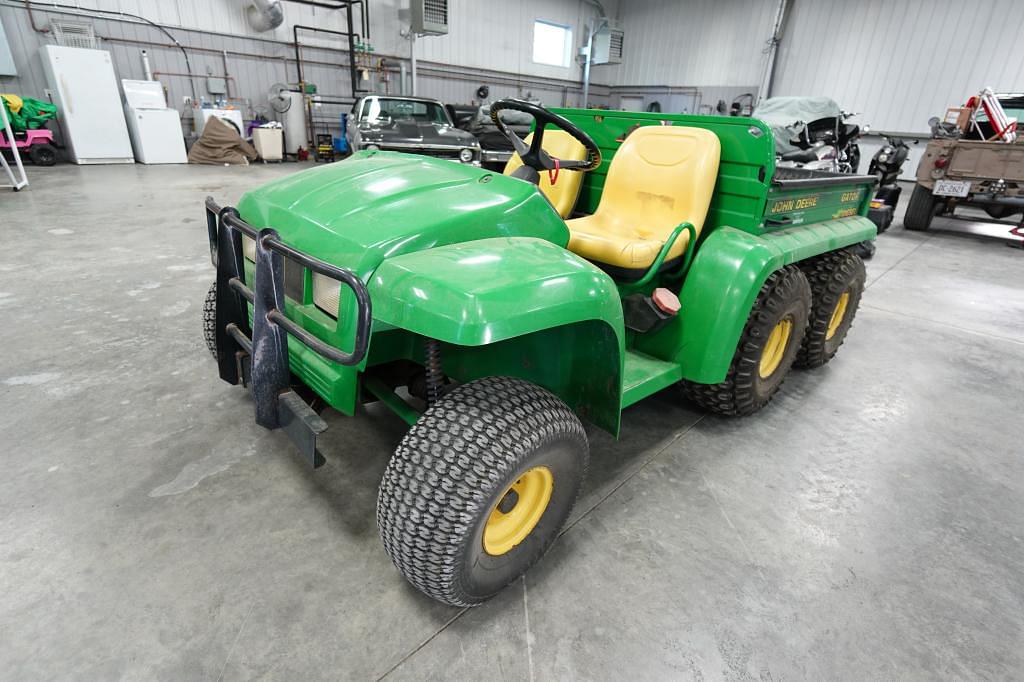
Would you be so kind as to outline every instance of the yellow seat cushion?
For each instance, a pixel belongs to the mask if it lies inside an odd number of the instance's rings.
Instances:
[[[583,172],[576,170],[560,170],[555,184],[551,185],[548,172],[540,172],[540,181],[539,188],[548,199],[562,218],[566,218],[571,214],[579,195],[582,184]],[[564,131],[550,128],[545,130],[542,148],[551,156],[563,160],[583,161],[588,157],[584,145]],[[509,175],[523,164],[518,154],[514,153],[507,163],[503,175]],[[533,133],[524,138],[528,146],[532,141]]]
[[[612,158],[598,208],[593,215],[566,221],[570,231],[568,249],[591,261],[631,270],[649,268],[667,239],[680,223],[692,222],[698,236],[703,226],[717,177],[721,144],[716,134],[704,129],[680,126],[645,126],[637,129],[627,137]],[[665,258],[666,262],[683,255],[689,240],[688,233],[682,232]]]

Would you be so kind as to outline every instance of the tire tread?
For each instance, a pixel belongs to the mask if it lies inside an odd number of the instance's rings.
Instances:
[[[481,513],[489,511],[489,491],[500,485],[532,451],[556,438],[570,438],[581,448],[583,476],[587,466],[587,439],[581,422],[568,406],[549,391],[522,380],[506,377],[487,377],[457,387],[429,408],[403,439],[387,466],[378,494],[377,523],[384,548],[403,576],[424,594],[452,606],[472,606],[488,598],[470,594],[460,582],[461,562]],[[552,533],[537,558],[545,552],[557,535]]]

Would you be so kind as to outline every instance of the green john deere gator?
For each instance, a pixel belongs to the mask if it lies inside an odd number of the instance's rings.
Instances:
[[[775,168],[772,132],[758,119],[544,108],[514,99],[494,103],[490,114],[518,151],[503,175],[430,157],[364,150],[343,162],[290,175],[245,194],[236,209],[206,200],[207,224],[216,277],[205,307],[206,336],[223,380],[251,388],[258,425],[284,430],[314,467],[324,462],[315,442],[326,427],[311,401],[354,416],[360,404],[380,400],[411,426],[390,460],[379,489],[377,521],[385,549],[405,578],[427,595],[454,606],[478,604],[521,575],[547,551],[572,509],[588,466],[588,445],[581,419],[617,435],[623,409],[672,385],[700,407],[726,415],[746,415],[766,405],[793,366],[816,367],[830,361],[849,330],[865,284],[864,264],[846,248],[875,236],[875,227],[866,217],[874,178]],[[525,141],[506,129],[498,114],[505,108],[532,114],[535,130]]]

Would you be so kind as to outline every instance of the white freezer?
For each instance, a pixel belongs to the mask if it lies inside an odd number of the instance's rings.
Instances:
[[[134,149],[136,161],[146,164],[158,164],[187,163],[187,158],[179,115],[177,111],[166,107],[166,101],[161,84],[156,81],[140,81],[124,79],[122,85],[125,94],[124,115],[127,121],[132,145]]]
[[[71,160],[80,164],[133,163],[134,159],[128,131],[121,105],[121,100],[110,55],[107,51],[51,45],[44,45],[39,52],[49,86],[59,113],[59,122],[65,134],[65,140]]]

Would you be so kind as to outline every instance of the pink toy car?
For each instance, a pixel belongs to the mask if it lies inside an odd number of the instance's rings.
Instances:
[[[33,129],[20,133],[14,133],[15,144],[22,155],[26,152],[33,163],[39,166],[51,166],[55,164],[57,159],[57,150],[53,143],[53,132],[47,129]],[[11,146],[5,130],[0,130],[0,151],[8,150]]]

